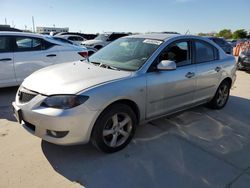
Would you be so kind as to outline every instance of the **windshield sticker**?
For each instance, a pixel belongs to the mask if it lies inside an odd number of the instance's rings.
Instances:
[[[162,41],[149,39],[146,39],[142,42],[145,43],[152,44],[159,45],[163,42]]]

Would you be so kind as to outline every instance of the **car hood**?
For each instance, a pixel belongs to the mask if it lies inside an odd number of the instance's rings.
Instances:
[[[101,40],[88,40],[81,43],[84,45],[92,45],[104,42]]]
[[[80,62],[75,62],[59,64],[50,66],[37,71],[26,78],[22,84],[22,87],[45,95],[66,94],[75,94],[85,89],[107,82],[131,76],[133,73],[125,71],[120,71],[99,67],[94,65],[87,62],[83,62],[79,61]]]

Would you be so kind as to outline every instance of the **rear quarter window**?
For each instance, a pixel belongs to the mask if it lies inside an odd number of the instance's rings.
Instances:
[[[195,41],[195,62],[198,63],[208,62],[216,60],[220,59],[219,58],[218,53],[218,49],[216,48],[212,45],[204,41]]]
[[[58,45],[45,40],[43,40],[43,45],[42,50],[46,50],[51,48],[56,45]]]

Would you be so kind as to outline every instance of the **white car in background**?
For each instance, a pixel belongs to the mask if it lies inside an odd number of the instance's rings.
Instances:
[[[64,43],[54,39],[50,36],[18,32],[0,32],[0,87],[7,87],[20,85],[25,78],[35,71],[44,67],[55,64],[74,61],[83,60],[88,56],[88,52],[86,48]]]
[[[82,42],[86,41],[86,39],[80,36],[76,35],[56,35],[56,37],[61,37],[59,38],[68,39],[66,40],[70,41],[75,45],[76,45],[80,46]]]
[[[88,48],[95,48],[93,49],[99,50],[113,41],[119,38],[127,36],[131,34],[132,33],[125,33],[121,32],[123,33],[117,32],[104,32],[106,33],[100,34],[95,38],[94,39],[85,41],[81,43],[84,46]]]

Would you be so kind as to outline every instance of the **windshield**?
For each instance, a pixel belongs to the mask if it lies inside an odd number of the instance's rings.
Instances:
[[[99,40],[106,41],[109,36],[108,34],[99,34],[95,39],[95,40]]]
[[[90,62],[104,64],[108,66],[123,70],[134,71],[138,70],[146,61],[160,45],[163,42],[159,40],[154,40],[142,38],[120,38],[100,50],[94,54],[89,58]]]

